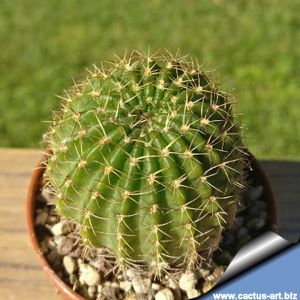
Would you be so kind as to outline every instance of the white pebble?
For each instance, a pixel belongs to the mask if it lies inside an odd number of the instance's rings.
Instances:
[[[56,224],[51,227],[51,232],[52,232],[54,236],[66,234],[70,232],[71,228],[70,224],[66,221],[62,221]]]
[[[196,297],[200,296],[199,290],[198,292],[196,289],[191,289],[186,291],[187,293],[188,299],[196,298]]]
[[[171,289],[175,289],[174,290],[178,288],[178,284],[176,283],[174,279],[170,278],[168,280],[169,285],[168,283],[168,285]]]
[[[135,270],[129,269],[126,271],[126,277],[127,275],[128,279],[131,279],[135,277],[136,275],[137,274],[133,271]]]
[[[170,289],[166,288],[158,292],[155,296],[155,300],[174,300],[174,296]]]
[[[53,237],[52,237],[48,239],[47,238],[46,243],[47,247],[51,250],[55,249],[56,247],[56,245]]]
[[[63,260],[63,264],[67,273],[71,275],[72,274],[73,274],[76,268],[76,263],[74,259],[72,257],[68,256],[64,256]]]
[[[199,271],[200,274],[203,279],[204,279],[209,275],[210,271],[206,269],[200,268]]]
[[[132,287],[132,283],[128,281],[122,281],[118,284],[120,284],[120,288],[126,292],[130,291],[131,287]]]
[[[130,293],[126,294],[126,295],[124,300],[137,300],[137,296],[133,293]]]
[[[110,287],[112,284],[110,281],[105,281],[104,284],[104,286]]]
[[[95,286],[89,286],[88,289],[88,293],[89,297],[93,298],[95,295],[97,291],[97,287]]]
[[[89,286],[98,285],[100,281],[100,275],[94,268],[89,265],[84,263],[80,260],[78,260],[79,265],[80,273],[79,281],[83,284],[87,284]]]
[[[54,241],[57,246],[61,245],[63,242],[65,238],[65,236],[59,235],[55,235],[54,237]]]
[[[186,291],[189,290],[194,289],[197,282],[197,280],[195,274],[192,272],[187,272],[182,274],[179,280],[179,286],[182,290]]]
[[[63,256],[69,254],[71,251],[74,245],[73,241],[69,238],[67,236],[63,236],[59,235],[60,236],[55,236],[54,240],[57,245],[57,250],[59,254]]]
[[[147,294],[150,288],[151,282],[150,278],[143,278],[143,279],[139,276],[135,276],[132,280],[132,284],[134,291],[138,294]]]
[[[120,287],[119,283],[117,282],[112,282],[111,285],[111,287],[115,289],[119,289]]]
[[[47,221],[48,224],[52,224],[57,223],[58,219],[58,217],[56,216],[48,216]]]
[[[74,274],[70,274],[69,279],[71,284],[74,285],[76,283],[78,283],[78,279],[76,275]]]
[[[160,290],[161,286],[161,285],[157,283],[152,283],[152,287],[151,285],[152,289],[153,290],[157,291]]]

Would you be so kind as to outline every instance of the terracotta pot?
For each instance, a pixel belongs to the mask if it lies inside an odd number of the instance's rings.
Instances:
[[[41,266],[43,270],[47,273],[48,277],[56,289],[57,293],[61,295],[64,299],[69,300],[83,300],[85,299],[75,292],[66,284],[60,279],[51,267],[44,256],[44,255],[40,248],[35,231],[34,218],[35,211],[36,197],[39,192],[42,175],[44,171],[44,167],[43,163],[47,158],[46,154],[40,162],[34,171],[32,176],[28,190],[26,204],[26,216],[27,226],[29,233],[30,239],[33,247],[38,257]]]
[[[47,274],[50,280],[55,287],[57,292],[65,299],[70,299],[85,300],[81,296],[76,293],[57,276],[46,260],[39,246],[35,230],[34,222],[34,218],[36,197],[39,192],[42,175],[44,171],[44,166],[42,163],[46,160],[46,156],[44,156],[33,173],[29,187],[27,196],[26,211],[26,215],[27,225],[32,245],[38,257],[40,263],[43,269]],[[275,199],[269,182],[262,168],[254,156],[249,153],[250,157],[250,162],[252,170],[250,172],[256,182],[258,182],[264,186],[264,196],[267,202],[268,220],[267,219],[268,229],[277,233],[277,215]]]

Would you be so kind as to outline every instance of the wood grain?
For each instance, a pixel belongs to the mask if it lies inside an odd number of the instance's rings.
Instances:
[[[54,289],[47,280],[46,276],[40,268],[27,236],[25,220],[25,200],[27,188],[33,168],[35,167],[41,154],[36,150],[12,149],[0,149],[0,299],[15,299],[30,300],[34,299],[47,300],[56,300],[61,299],[56,294]],[[267,161],[262,163],[266,170],[272,184],[278,202],[279,220],[280,231],[281,235],[293,241],[299,238],[300,230],[300,163]]]
[[[40,154],[37,150],[4,149],[0,149],[0,298],[14,300],[30,300],[35,299],[46,300],[50,299],[57,300],[61,298],[56,294],[54,289],[49,283],[46,276],[39,266],[35,254],[32,250],[26,230],[25,217],[25,202],[26,192],[30,177],[33,169],[37,164]]]

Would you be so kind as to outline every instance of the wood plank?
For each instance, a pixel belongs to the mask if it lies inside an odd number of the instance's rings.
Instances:
[[[42,270],[38,264],[37,258],[31,247],[29,239],[27,235],[25,220],[25,200],[27,187],[29,183],[30,176],[40,157],[40,152],[36,150],[12,149],[0,149],[0,291],[1,299],[16,299],[28,300],[37,299],[46,300],[51,299],[56,300],[60,299],[53,288],[48,281],[46,275]]]
[[[275,196],[277,204],[279,227],[279,232],[281,236],[292,242],[298,241],[300,237],[300,162],[272,161],[263,161],[262,164],[270,180]]]
[[[42,271],[32,250],[26,230],[25,217],[25,200],[27,188],[31,174],[39,159],[41,153],[36,150],[14,149],[0,149],[0,291],[1,299],[15,299],[30,300],[35,299],[46,300],[51,299],[56,300],[60,299]],[[281,162],[265,161],[263,165],[272,183],[278,203],[280,233],[285,237],[291,240],[298,239],[300,231],[300,213],[299,206],[300,184],[300,163],[288,162]]]

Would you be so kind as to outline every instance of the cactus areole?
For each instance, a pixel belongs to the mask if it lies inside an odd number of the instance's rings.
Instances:
[[[80,224],[82,240],[86,245],[110,249],[114,254],[118,268],[143,268],[156,275],[179,269],[193,269],[203,262],[218,247],[223,229],[232,225],[244,181],[245,158],[239,127],[233,120],[232,99],[229,95],[218,90],[215,84],[197,64],[189,59],[163,52],[149,54],[134,53],[100,68],[95,66],[83,79],[64,95],[61,111],[54,114],[46,139],[51,152],[46,164],[45,179],[55,193],[57,213]]]

